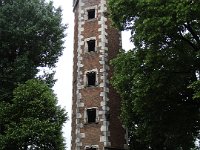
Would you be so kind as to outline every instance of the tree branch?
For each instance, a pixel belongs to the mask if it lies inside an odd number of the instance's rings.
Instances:
[[[179,31],[179,36],[180,34],[181,39],[188,43],[194,50],[196,52],[199,50],[198,47],[194,46],[196,45],[194,44],[189,40],[182,35],[181,31]]]
[[[199,38],[189,23],[188,21],[186,25],[185,23],[184,25],[188,30],[196,41],[198,46],[198,50],[200,47],[200,39]]]

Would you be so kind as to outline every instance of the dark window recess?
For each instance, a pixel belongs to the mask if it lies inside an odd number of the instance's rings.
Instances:
[[[95,17],[95,9],[92,9],[88,10],[88,19],[94,19]]]
[[[96,72],[91,72],[87,73],[88,86],[95,86],[96,84],[95,85],[96,81]]]
[[[88,148],[85,150],[98,150],[95,148]]]
[[[89,40],[88,42],[87,40],[88,48],[88,52],[95,51],[95,40]]]
[[[87,111],[88,123],[95,123],[96,121],[96,109],[94,108],[90,109],[87,109]]]

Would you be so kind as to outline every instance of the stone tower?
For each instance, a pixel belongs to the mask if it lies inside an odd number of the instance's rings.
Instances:
[[[71,150],[107,150],[111,149],[116,150],[121,150],[126,149],[127,145],[126,140],[126,133],[119,119],[120,107],[120,101],[119,97],[109,83],[112,72],[112,70],[109,65],[109,61],[117,55],[121,46],[121,33],[115,29],[111,27],[108,17],[107,6],[107,0],[73,0],[74,13],[75,17],[74,32],[74,45],[73,88],[72,117]]]

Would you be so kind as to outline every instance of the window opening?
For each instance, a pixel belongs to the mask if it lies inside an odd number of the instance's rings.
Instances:
[[[88,10],[88,19],[91,20],[89,19],[94,19],[95,17],[95,9],[92,9]]]
[[[95,85],[96,81],[96,72],[90,72],[88,73],[87,73],[88,87],[91,86],[95,86],[96,84]]]
[[[86,150],[98,150],[95,148],[86,148]]]
[[[88,48],[88,52],[96,51],[95,50],[95,40],[90,40],[88,41],[87,42]]]
[[[88,123],[95,123],[96,121],[96,109],[94,108],[90,109],[87,109],[87,111]]]

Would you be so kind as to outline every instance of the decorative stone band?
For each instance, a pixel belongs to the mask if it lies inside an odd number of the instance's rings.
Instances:
[[[108,136],[110,136],[109,127],[109,121],[107,121],[106,116],[109,110],[109,108],[107,104],[108,98],[108,94],[109,90],[106,83],[108,83],[108,74],[107,72],[109,67],[107,65],[108,47],[106,47],[106,45],[108,42],[107,37],[106,39],[107,34],[106,30],[107,28],[107,24],[106,26],[107,20],[108,19],[104,16],[104,12],[108,11],[107,10],[106,4],[106,0],[101,0],[101,3],[99,9],[100,17],[100,21],[99,19],[98,23],[100,27],[98,30],[100,33],[99,37],[100,57],[99,55],[100,59],[99,63],[103,66],[102,67],[99,72],[103,75],[100,77],[103,83],[100,83],[100,87],[104,88],[102,89],[104,90],[100,93],[100,97],[102,97],[101,108],[102,106],[102,119],[100,120],[102,123],[101,129],[102,135],[101,137],[100,135],[100,142],[104,142],[104,146],[110,146],[111,144],[109,141]]]
[[[82,0],[79,0],[78,17],[78,45],[77,54],[78,52],[77,58],[78,62],[77,63],[77,89],[76,93],[77,95],[76,106],[77,104],[76,111],[76,150],[80,150],[80,148],[82,145],[81,138],[85,138],[85,134],[84,133],[80,133],[80,128],[84,127],[80,121],[80,120],[83,116],[81,114],[79,108],[84,106],[84,103],[81,103],[80,101],[82,97],[81,92],[80,92],[82,80],[81,77],[83,73],[82,74],[81,68],[83,67],[82,60],[82,54],[83,52],[81,47],[84,45],[84,35],[83,37],[82,33],[84,30],[83,26],[84,24],[84,12],[82,8],[84,6],[84,2],[83,4]]]

